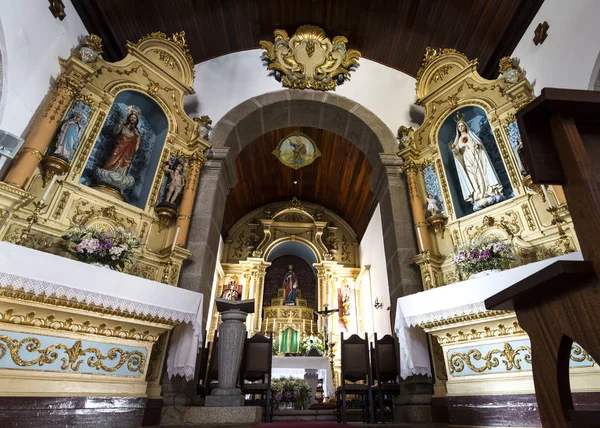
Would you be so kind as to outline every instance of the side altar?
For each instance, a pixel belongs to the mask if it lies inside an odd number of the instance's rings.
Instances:
[[[531,369],[531,354],[529,338],[512,311],[487,311],[483,303],[485,298],[546,265],[554,258],[580,259],[579,244],[563,189],[559,186],[533,184],[528,168],[521,155],[522,143],[515,115],[533,99],[533,91],[517,61],[511,58],[501,59],[497,79],[486,80],[477,73],[477,63],[454,49],[427,49],[416,83],[417,102],[425,111],[424,121],[418,129],[401,126],[398,132],[400,158],[408,186],[418,250],[412,261],[420,268],[424,291],[399,299],[396,308],[396,330],[401,343],[402,377],[426,374],[434,377],[433,421],[463,426],[539,426]],[[571,353],[571,385],[583,404],[597,396],[600,370],[584,349],[575,344]],[[489,260],[497,257],[496,272],[472,267],[494,265]],[[510,248],[507,256],[496,256],[495,252]]]

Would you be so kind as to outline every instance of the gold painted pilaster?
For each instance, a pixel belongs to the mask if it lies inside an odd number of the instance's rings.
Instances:
[[[23,188],[31,176],[42,159],[58,127],[61,120],[74,98],[79,89],[77,84],[70,80],[65,76],[61,76],[57,81],[56,86],[52,91],[51,97],[46,106],[42,115],[26,138],[24,144],[17,154],[13,164],[4,181],[20,188]]]
[[[179,214],[177,218],[176,225],[180,230],[177,241],[177,245],[185,246],[197,189],[200,177],[200,172],[207,159],[199,152],[195,152],[189,159],[189,171],[187,181],[184,188],[182,200],[179,209]]]
[[[410,160],[403,165],[403,170],[406,175],[409,189],[410,200],[414,223],[415,229],[417,236],[417,241],[419,252],[427,251],[431,251],[431,245],[422,201],[419,195],[417,184],[417,173],[419,169],[417,164],[414,161]]]

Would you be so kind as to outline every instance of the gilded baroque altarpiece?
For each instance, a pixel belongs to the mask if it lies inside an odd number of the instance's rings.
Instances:
[[[61,71],[49,95],[42,105],[4,182],[0,183],[0,239],[43,251],[60,254],[62,250],[57,246],[66,230],[75,226],[94,226],[109,231],[121,226],[142,241],[125,273],[176,286],[182,262],[190,255],[185,244],[201,169],[206,160],[204,153],[208,148],[208,117],[190,119],[184,111],[183,97],[193,93],[194,65],[183,32],[168,36],[163,33],[152,33],[135,43],[127,42],[128,55],[121,61],[110,63],[101,58],[102,43],[99,37],[90,34],[86,44],[59,61]],[[47,367],[53,350],[61,349],[73,358],[46,375],[48,379],[65,379],[65,372],[70,371],[68,382],[82,384],[70,393],[114,394],[160,396],[160,376],[166,349],[167,333],[174,325],[165,319],[151,319],[62,300],[57,296],[42,299],[9,287],[0,289],[0,355],[12,355],[25,345],[39,351],[39,358],[28,362],[13,360],[20,366]],[[35,370],[18,376],[25,392],[34,380]],[[123,370],[119,378],[102,378],[97,375],[115,375],[117,369]],[[114,358],[122,358],[119,367],[114,366]],[[90,357],[87,363],[78,363],[81,357]],[[21,341],[13,335],[24,335]]]
[[[511,242],[516,249],[516,259],[511,267],[577,251],[579,246],[565,196],[560,186],[542,187],[533,183],[519,155],[521,140],[514,115],[533,99],[533,90],[523,71],[512,58],[503,58],[500,63],[499,76],[496,80],[486,80],[477,73],[477,62],[452,49],[427,49],[416,83],[417,103],[425,109],[424,123],[416,130],[403,126],[398,130],[399,152],[407,180],[419,252],[412,260],[419,266],[425,290],[465,280],[457,270],[451,255],[456,246],[484,237],[495,236]],[[512,311],[486,311],[481,313],[421,324],[422,328],[429,333],[435,377],[435,396],[463,395],[533,393],[531,350],[528,337]],[[474,197],[463,170],[463,158],[454,155],[460,145],[459,137],[480,143],[484,164],[495,171],[485,177],[491,197]],[[596,391],[600,369],[584,350],[575,343],[571,353],[571,383],[573,391]]]

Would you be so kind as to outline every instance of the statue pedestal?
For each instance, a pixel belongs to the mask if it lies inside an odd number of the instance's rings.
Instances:
[[[217,309],[221,314],[223,323],[219,326],[218,379],[218,385],[205,400],[205,406],[210,407],[244,406],[244,399],[237,385],[244,345],[246,330],[244,323],[248,314],[254,312],[254,300],[234,301],[216,298]]]

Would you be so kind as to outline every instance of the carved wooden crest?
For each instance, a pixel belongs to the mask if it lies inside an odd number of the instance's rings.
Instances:
[[[274,30],[274,43],[269,41],[260,41],[260,47],[264,49],[263,56],[268,62],[268,70],[275,70],[275,77],[282,82],[283,86],[296,89],[335,90],[336,86],[349,78],[350,71],[356,66],[361,55],[359,51],[346,48],[347,39],[342,36],[337,36],[330,40],[326,35],[324,30],[316,26],[306,25],[300,27],[290,39],[286,30]]]

